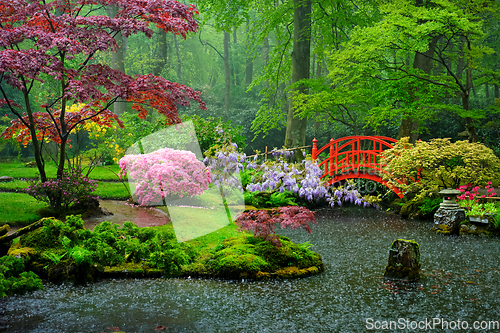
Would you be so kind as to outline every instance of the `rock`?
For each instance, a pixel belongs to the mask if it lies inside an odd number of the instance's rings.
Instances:
[[[2,236],[6,234],[10,231],[10,226],[7,224],[0,226],[0,236]]]
[[[390,250],[388,264],[385,271],[384,276],[389,278],[408,279],[406,280],[416,281],[420,279],[420,259],[419,244],[413,240],[396,239],[392,244]]]
[[[0,176],[0,182],[9,182],[14,181],[14,178],[9,176]]]
[[[24,166],[28,168],[33,168],[37,166],[37,165],[35,161],[31,161],[31,162],[26,163]]]
[[[465,235],[469,234],[481,236],[492,236],[495,234],[489,230],[487,226],[478,226],[471,224],[472,225],[462,224],[460,225],[460,229],[459,231],[460,235]]]
[[[459,234],[459,229],[460,224],[465,218],[465,211],[462,209],[448,209],[440,207],[434,215],[434,223],[433,230],[438,233],[447,234]]]

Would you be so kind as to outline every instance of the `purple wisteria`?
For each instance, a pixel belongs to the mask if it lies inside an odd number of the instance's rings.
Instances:
[[[326,181],[321,179],[323,173],[316,163],[307,158],[300,163],[290,163],[286,161],[286,154],[276,155],[278,157],[276,161],[268,161],[258,165],[255,159],[247,164],[247,170],[252,169],[257,171],[255,175],[251,177],[251,183],[247,185],[246,190],[250,192],[261,191],[278,192],[290,191],[309,202],[319,202],[324,199],[331,207],[337,205],[341,206],[343,202],[350,202],[357,205],[369,206],[371,204],[366,201],[352,184],[347,183],[343,186],[331,187],[326,187]]]

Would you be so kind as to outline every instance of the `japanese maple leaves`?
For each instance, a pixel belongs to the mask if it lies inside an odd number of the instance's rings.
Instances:
[[[114,36],[120,32],[124,37],[142,32],[147,38],[153,35],[151,23],[166,31],[185,36],[199,27],[192,16],[197,13],[196,9],[171,0],[57,0],[49,2],[33,0],[0,0],[0,83],[5,83],[23,92],[25,99],[24,107],[8,102],[10,96],[0,87],[0,105],[6,104],[18,118],[2,135],[7,138],[17,134],[19,141],[26,142],[44,137],[59,142],[79,123],[90,121],[106,122],[117,118],[107,109],[117,100],[132,102],[141,117],[146,117],[145,104],[166,116],[170,123],[178,123],[178,106],[189,106],[191,100],[197,101],[202,109],[206,107],[200,98],[200,93],[182,85],[151,74],[131,76],[102,64],[96,63],[94,57],[98,51],[114,51],[118,48]],[[44,82],[48,80],[60,81],[60,87],[36,109],[30,95],[34,81]],[[65,107],[73,103],[84,103],[88,106],[77,113],[65,113]],[[114,18],[103,15],[103,6],[113,6],[119,8]],[[37,138],[33,138],[27,126],[34,126],[37,130]]]
[[[236,224],[239,225],[242,230],[253,232],[254,236],[262,238],[269,241],[277,247],[281,246],[279,239],[275,234],[276,224],[280,224],[281,228],[297,229],[302,228],[311,234],[311,230],[308,224],[310,222],[317,223],[313,212],[304,207],[290,206],[285,207],[281,207],[270,210],[249,210],[237,217]]]

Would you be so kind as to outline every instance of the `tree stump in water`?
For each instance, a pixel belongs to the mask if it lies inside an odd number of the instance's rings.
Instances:
[[[412,240],[397,239],[392,244],[390,250],[388,264],[385,271],[384,276],[390,278],[406,279],[416,281],[420,279],[420,255],[418,243]]]

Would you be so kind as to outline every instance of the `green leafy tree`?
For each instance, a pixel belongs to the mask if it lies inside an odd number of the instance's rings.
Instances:
[[[362,100],[368,107],[367,123],[376,128],[402,119],[400,131],[401,136],[411,135],[424,125],[423,120],[434,118],[439,111],[446,110],[464,119],[469,139],[473,141],[478,140],[473,119],[484,117],[484,110],[472,107],[470,102],[473,86],[478,86],[484,82],[486,76],[494,77],[500,74],[484,67],[483,57],[493,52],[492,48],[483,44],[485,36],[484,19],[498,13],[497,5],[490,1],[457,1],[453,0],[435,1],[407,0],[403,1],[385,1],[378,7],[384,19],[366,27],[358,26],[353,29],[343,47],[333,52],[330,58],[328,80],[329,86],[322,89],[318,89],[313,97],[301,96],[305,104],[302,112],[307,115],[305,109],[310,106],[317,107],[323,105],[351,105],[360,108]],[[413,134],[412,141],[417,138]],[[421,120],[416,124],[415,119]]]

